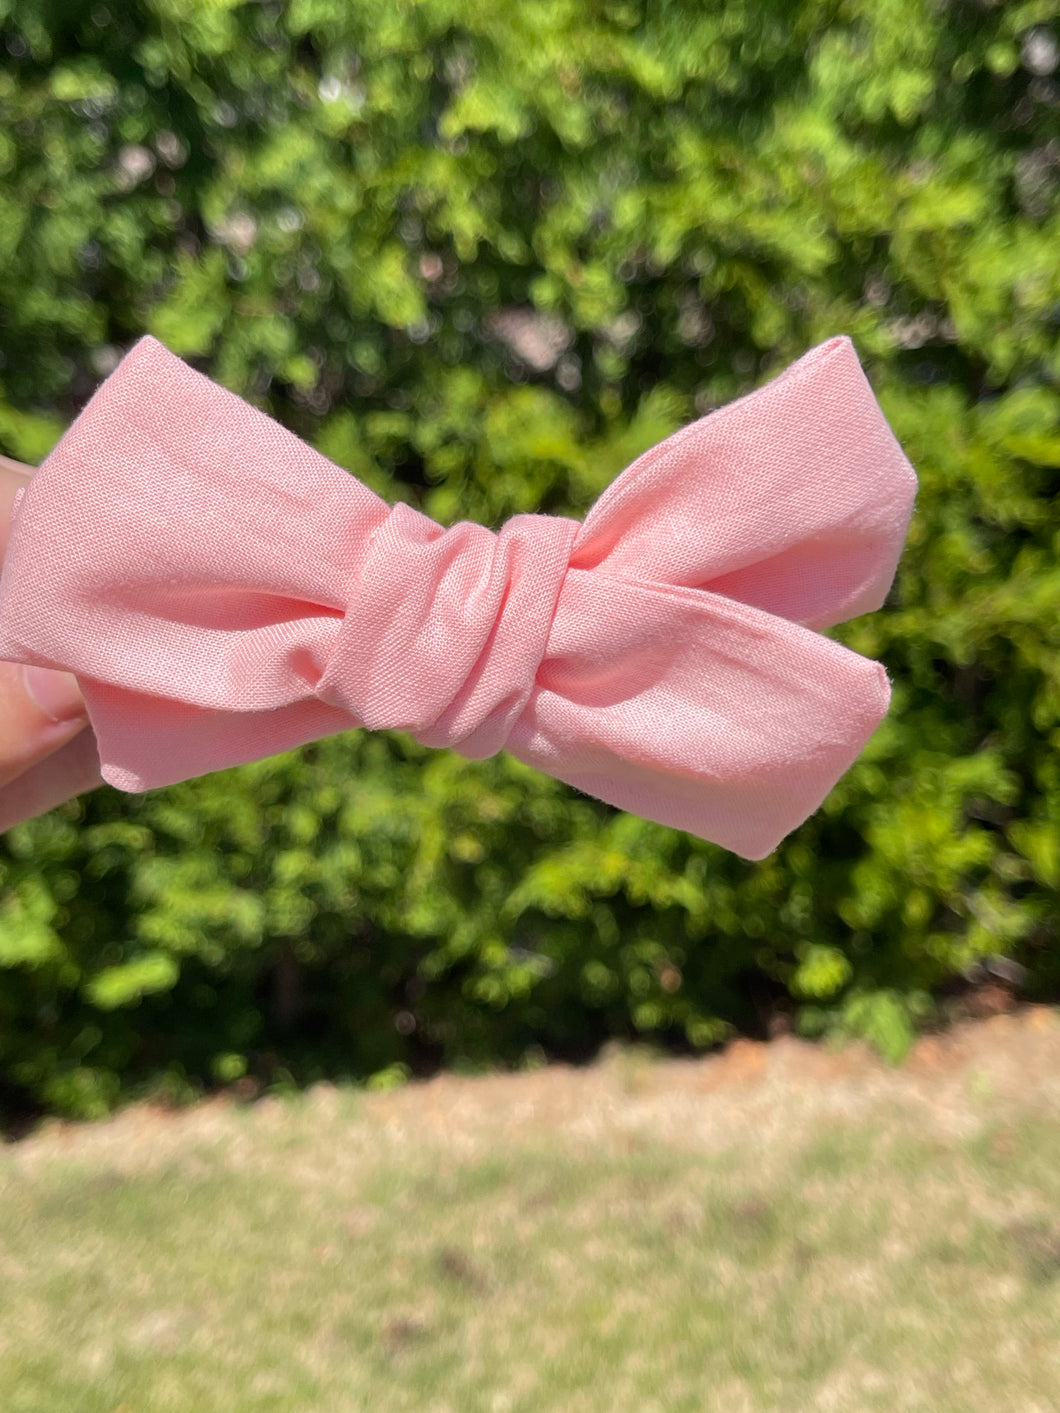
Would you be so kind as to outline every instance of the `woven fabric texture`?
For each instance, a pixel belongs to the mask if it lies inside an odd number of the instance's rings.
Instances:
[[[446,529],[404,504],[392,507],[289,431],[146,336],[134,345],[47,457],[18,504],[0,583],[0,658],[75,672],[97,734],[104,778],[122,790],[141,791],[248,761],[353,727],[406,729],[424,743],[480,758],[503,750],[608,803],[711,840],[749,860],[760,859],[816,810],[886,714],[891,691],[884,667],[823,636],[820,630],[883,605],[904,543],[918,482],[883,416],[848,338],[836,337],[809,352],[770,383],[671,436],[626,468],[581,521],[518,514],[496,532],[465,521]]]

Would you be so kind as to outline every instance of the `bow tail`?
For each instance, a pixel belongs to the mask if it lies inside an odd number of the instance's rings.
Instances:
[[[662,824],[688,830],[750,860],[765,858],[791,830],[814,812],[855,759],[887,711],[891,692],[884,667],[805,627],[707,591],[611,580],[597,573],[570,570],[535,689],[506,745],[512,754],[588,794]]]
[[[347,712],[312,697],[264,710],[239,711],[201,706],[138,692],[82,677],[79,682],[99,748],[101,772],[106,782],[126,792],[141,792],[257,760],[357,726]]]

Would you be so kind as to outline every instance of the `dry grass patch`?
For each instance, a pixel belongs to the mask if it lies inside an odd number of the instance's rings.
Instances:
[[[381,1096],[322,1088],[298,1099],[240,1108],[218,1103],[174,1115],[138,1109],[89,1128],[55,1127],[0,1151],[0,1407],[7,1413],[344,1413],[367,1409],[445,1413],[611,1413],[614,1408],[696,1413],[704,1409],[964,1412],[1055,1409],[1060,1368],[1060,1029],[1045,1011],[956,1033],[894,1072],[855,1052],[837,1058],[788,1041],[731,1059],[653,1064],[617,1057],[588,1070],[440,1081]]]

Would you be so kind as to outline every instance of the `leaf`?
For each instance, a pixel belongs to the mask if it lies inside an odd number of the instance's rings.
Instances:
[[[144,996],[171,989],[178,979],[179,967],[174,957],[167,953],[157,951],[143,954],[123,964],[106,968],[96,973],[84,983],[83,992],[93,1004],[104,1011],[134,1004]]]

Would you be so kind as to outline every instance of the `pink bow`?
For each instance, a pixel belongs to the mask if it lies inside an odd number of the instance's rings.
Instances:
[[[716,842],[747,859],[761,859],[817,808],[885,715],[891,693],[884,668],[814,631],[880,607],[892,580],[916,494],[916,478],[879,409],[848,338],[831,338],[768,384],[671,436],[624,470],[582,521],[517,514],[496,533],[467,521],[445,528],[402,503],[393,507],[269,417],[187,365],[152,337],[141,338],[101,386],[34,476],[17,510],[0,586],[0,657],[75,672],[98,740],[104,779],[127,792],[149,789],[265,756],[354,726],[405,729],[422,742],[481,759],[502,749],[601,800]]]

